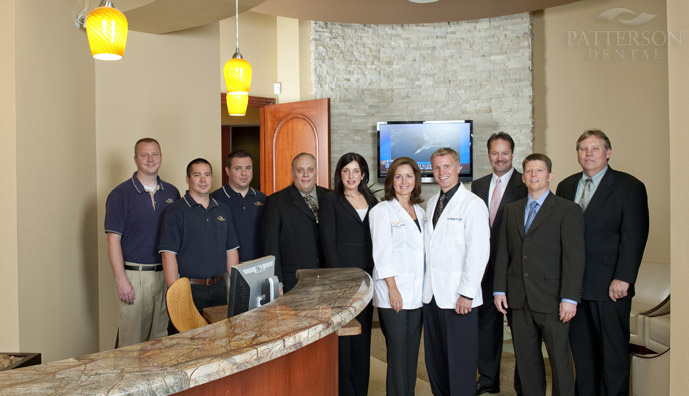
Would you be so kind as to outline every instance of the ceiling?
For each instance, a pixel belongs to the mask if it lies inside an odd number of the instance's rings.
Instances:
[[[348,23],[371,24],[402,24],[444,22],[469,20],[527,12],[574,2],[579,0],[444,0],[423,4],[413,3],[407,0],[240,0],[239,5],[239,12],[251,11],[271,15],[307,20]],[[235,12],[234,0],[115,0],[115,6],[126,14],[131,30],[157,34],[168,33],[200,26],[233,16]]]
[[[403,24],[460,21],[499,16],[531,11],[574,2],[579,0],[440,0],[436,2],[424,4],[413,3],[407,0],[266,0],[251,11],[272,15],[307,20],[348,23],[369,24]]]

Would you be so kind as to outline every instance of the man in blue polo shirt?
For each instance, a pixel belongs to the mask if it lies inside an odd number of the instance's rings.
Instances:
[[[174,186],[163,181],[158,176],[158,171],[162,161],[162,154],[158,142],[151,138],[143,138],[136,142],[134,161],[138,169],[131,178],[118,185],[109,195],[106,202],[105,231],[107,236],[108,254],[115,277],[117,289],[119,310],[118,314],[119,339],[118,346],[122,347],[166,336],[168,321],[165,299],[165,288],[160,255],[157,250],[162,215],[166,208],[179,198],[179,192]]]
[[[164,216],[159,247],[162,257],[165,279],[168,287],[180,277],[186,277],[190,280],[193,301],[199,312],[208,307],[227,304],[227,293],[223,275],[230,272],[232,266],[238,264],[238,244],[232,221],[232,216],[228,207],[209,196],[213,178],[211,164],[203,158],[197,158],[187,165],[187,182],[189,189],[185,195],[168,209]]]
[[[261,257],[260,234],[260,223],[266,195],[250,186],[253,178],[253,159],[250,153],[244,150],[238,150],[229,154],[225,170],[229,179],[227,184],[212,193],[212,197],[229,207],[232,214],[233,222],[240,246],[239,251],[239,263]]]

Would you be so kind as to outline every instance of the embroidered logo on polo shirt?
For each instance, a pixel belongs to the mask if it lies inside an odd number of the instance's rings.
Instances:
[[[225,221],[226,219],[222,216],[218,216],[217,219],[219,221]]]
[[[165,202],[169,204],[175,203],[174,202],[174,200],[172,198],[168,198]]]
[[[262,206],[265,204],[262,202],[257,201],[253,203],[255,204],[253,205],[258,206]]]

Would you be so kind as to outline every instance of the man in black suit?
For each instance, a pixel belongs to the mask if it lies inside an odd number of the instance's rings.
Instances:
[[[580,204],[584,210],[586,251],[586,268],[584,274],[582,301],[579,313],[572,322],[570,338],[573,346],[573,355],[577,374],[576,383],[577,394],[584,396],[616,396],[629,394],[629,327],[631,300],[634,294],[634,285],[647,240],[649,227],[649,218],[647,196],[644,184],[629,174],[613,170],[607,165],[611,154],[611,144],[607,136],[600,130],[588,130],[579,137],[576,144],[578,159],[583,171],[567,178],[558,185],[557,195]]]
[[[512,167],[514,142],[510,135],[504,132],[499,132],[491,135],[487,142],[488,156],[493,172],[472,182],[471,191],[483,199],[489,209],[491,233],[490,257],[482,283],[483,301],[490,302],[492,298],[495,258],[498,247],[498,237],[504,208],[507,204],[526,197],[527,191],[522,179],[522,174]],[[479,316],[478,320],[479,332],[478,337],[479,343],[478,366],[479,377],[476,386],[476,395],[500,392],[500,363],[503,339],[503,315],[498,312],[494,304],[484,303],[479,309]],[[515,365],[514,385],[518,395],[521,395],[521,389]]]
[[[297,284],[296,270],[308,268],[319,268],[324,266],[325,262],[320,241],[318,222],[318,203],[329,190],[315,185],[317,171],[315,157],[308,153],[300,153],[292,160],[292,170],[293,184],[269,196],[266,201],[262,221],[262,249],[263,255],[272,255],[276,257],[276,275],[284,286],[280,288],[280,293],[288,291]]]
[[[499,247],[495,263],[494,300],[497,309],[504,314],[509,305],[512,310],[512,325],[514,346],[523,393],[528,396],[544,396],[546,389],[544,364],[541,352],[541,342],[545,342],[553,374],[553,395],[574,396],[574,378],[569,341],[569,321],[575,316],[580,298],[585,261],[584,222],[581,208],[572,202],[554,195],[549,191],[549,184],[552,179],[552,162],[546,155],[536,153],[526,157],[523,162],[523,180],[528,190],[528,197],[506,206],[499,237]]]

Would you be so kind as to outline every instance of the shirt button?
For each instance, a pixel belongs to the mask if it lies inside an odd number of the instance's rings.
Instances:
[[[528,273],[524,273],[524,277],[528,277]]]
[[[527,259],[527,255],[523,255],[523,259]]]

